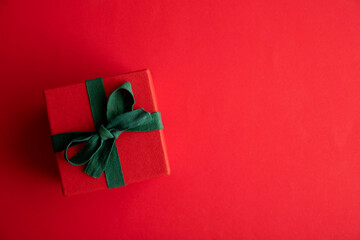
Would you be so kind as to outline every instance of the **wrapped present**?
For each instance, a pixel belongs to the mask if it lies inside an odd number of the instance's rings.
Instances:
[[[118,187],[156,177],[170,174],[165,144],[161,116],[157,106],[153,83],[148,69],[111,77],[94,79],[78,84],[44,91],[51,134],[51,138],[60,173],[64,195],[70,195],[104,189]]]

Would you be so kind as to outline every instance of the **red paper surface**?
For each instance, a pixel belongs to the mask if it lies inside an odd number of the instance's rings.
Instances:
[[[118,138],[116,142],[124,179],[126,185],[136,182],[152,178],[169,174],[170,170],[167,158],[165,142],[163,134],[163,130],[137,133],[133,132],[128,132],[121,134],[122,138]],[[50,131],[52,135],[66,132],[87,131],[94,131],[94,125],[85,82],[83,83],[45,91],[45,96],[50,127]],[[134,109],[143,108],[147,111],[151,112],[155,112],[159,111],[157,106],[155,93],[150,73],[147,69],[135,72],[107,78],[103,78],[103,82],[107,97],[124,82],[128,81],[132,84],[132,88],[134,92],[135,102]],[[62,187],[65,195],[71,195],[79,193],[84,193],[107,188],[107,186],[104,173],[98,180],[82,172],[85,166],[72,167],[64,158],[64,152],[58,152],[56,157],[59,168],[62,181]],[[81,148],[78,148],[72,152],[76,153]]]
[[[293,1],[208,0],[204,1],[68,0],[4,1],[0,2],[0,74],[1,78],[0,157],[0,239],[120,239],[124,240],[149,239],[252,239],[277,240],[323,239],[358,240],[360,235],[360,8],[359,0]],[[51,148],[43,90],[71,84],[101,76],[105,77],[146,68],[151,69],[159,107],[163,116],[165,137],[171,168],[171,175],[133,184],[127,187],[67,197],[62,196],[58,171]]]

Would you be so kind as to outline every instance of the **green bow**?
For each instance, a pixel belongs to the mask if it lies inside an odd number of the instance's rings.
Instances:
[[[107,102],[102,79],[98,79],[88,80],[86,83],[90,104],[95,125],[97,131],[72,132],[52,135],[52,140],[54,151],[57,152],[64,150],[64,158],[70,163],[74,165],[80,165],[87,164],[84,171],[93,177],[98,178],[105,172],[108,187],[111,188],[125,185],[115,141],[124,131],[130,131],[134,132],[158,130],[163,128],[160,112],[149,113],[143,109],[132,110],[135,102],[130,82],[126,82],[113,92],[111,94]],[[70,158],[68,156],[68,149],[74,145],[87,142],[76,155]]]

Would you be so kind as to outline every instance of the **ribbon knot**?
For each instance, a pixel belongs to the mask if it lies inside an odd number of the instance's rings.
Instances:
[[[101,140],[105,141],[106,140],[114,138],[116,139],[118,137],[115,137],[102,123],[98,129],[97,128],[97,133]]]
[[[76,132],[71,132],[53,135],[52,136],[53,147],[55,152],[64,150],[64,158],[70,163],[74,165],[82,165],[86,163],[85,172],[93,177],[98,178],[105,172],[107,183],[109,188],[125,185],[115,141],[123,131],[128,131],[137,132],[158,130],[163,128],[160,112],[149,113],[143,109],[132,110],[135,102],[130,82],[126,82],[113,92],[112,92],[107,101],[104,88],[101,77],[100,79],[87,80],[86,84],[91,108],[96,131]],[[75,156],[68,158],[68,152],[69,148],[80,143],[86,143]]]

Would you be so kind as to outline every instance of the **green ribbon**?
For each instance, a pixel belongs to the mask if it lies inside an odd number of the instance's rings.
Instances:
[[[68,132],[51,136],[54,152],[59,152],[65,149],[64,157],[68,162],[74,165],[81,165],[86,164],[84,172],[98,179],[104,171],[108,187],[112,188],[125,185],[122,171],[115,140],[125,131],[137,132],[158,130],[163,128],[160,112],[149,113],[142,108],[141,109],[133,110],[135,102],[130,82],[126,82],[114,91],[107,100],[103,83],[101,78],[86,81],[86,85],[94,123],[96,131]],[[68,148],[82,143],[86,143],[76,155],[70,158],[68,156]]]

